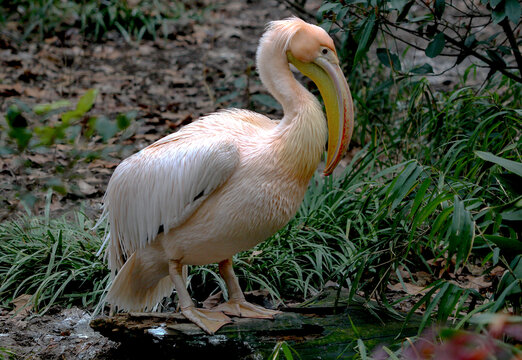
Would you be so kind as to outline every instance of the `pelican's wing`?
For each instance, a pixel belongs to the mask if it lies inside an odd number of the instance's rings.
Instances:
[[[104,199],[104,211],[108,217],[110,226],[109,239],[110,243],[107,250],[109,266],[113,271],[121,268],[126,259],[138,249],[142,248],[153,240],[162,231],[167,232],[183,223],[213,191],[225,182],[233,173],[239,162],[239,152],[235,144],[229,139],[222,137],[199,138],[196,142],[193,137],[183,137],[175,133],[155,143],[123,161],[116,169],[110,180]]]

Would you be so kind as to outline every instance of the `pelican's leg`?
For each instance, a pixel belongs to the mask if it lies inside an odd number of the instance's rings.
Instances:
[[[213,309],[216,310],[221,311],[228,315],[251,318],[260,318],[273,319],[274,315],[281,313],[280,311],[269,310],[257,305],[252,304],[246,301],[237,278],[234,273],[231,259],[227,259],[219,263],[219,270],[221,275],[225,281],[228,289],[229,298],[228,302],[222,304]]]
[[[171,260],[169,262],[169,270],[170,276],[175,286],[178,296],[179,307],[181,308],[181,313],[189,320],[197,325],[206,332],[210,334],[213,334],[224,325],[231,322],[230,318],[221,312],[212,311],[204,309],[197,309],[194,304],[187,290],[183,276],[182,266],[179,261]]]

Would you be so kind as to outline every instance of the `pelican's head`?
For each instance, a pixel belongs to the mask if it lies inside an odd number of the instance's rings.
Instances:
[[[346,151],[352,135],[354,126],[353,103],[349,87],[340,67],[333,40],[324,29],[295,18],[284,20],[284,30],[290,32],[291,36],[287,37],[288,41],[285,45],[288,61],[296,67],[303,74],[308,77],[317,85],[325,104],[328,126],[328,140],[327,159],[324,174],[330,175],[341,159]]]

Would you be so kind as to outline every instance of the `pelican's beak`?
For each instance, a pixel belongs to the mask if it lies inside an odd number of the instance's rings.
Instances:
[[[289,62],[293,64],[298,70],[313,81],[317,85],[325,104],[328,126],[328,144],[326,166],[324,171],[324,175],[330,175],[346,152],[354,129],[353,102],[348,84],[338,64],[330,60],[320,56],[311,62],[303,62],[297,59],[289,51],[287,55]]]

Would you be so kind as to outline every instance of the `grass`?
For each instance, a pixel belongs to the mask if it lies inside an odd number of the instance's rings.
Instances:
[[[164,1],[154,0],[133,2],[129,1],[115,0],[64,1],[58,0],[16,0],[0,4],[0,25],[10,22],[16,23],[23,29],[20,41],[33,37],[43,39],[56,35],[60,38],[66,37],[67,30],[75,28],[88,40],[100,41],[107,38],[112,31],[118,33],[128,42],[144,39],[155,39],[159,37],[168,37],[172,23],[179,20],[181,16],[198,17],[197,13],[190,12],[190,2],[176,1]]]
[[[90,230],[94,224],[79,211],[72,220],[65,217],[57,219],[26,217],[16,221],[0,223],[0,305],[6,308],[10,301],[24,294],[32,295],[30,303],[34,310],[42,314],[54,305],[69,306],[75,305],[90,308],[98,304],[108,281],[108,269],[95,254],[101,244],[103,230],[95,231]]]

